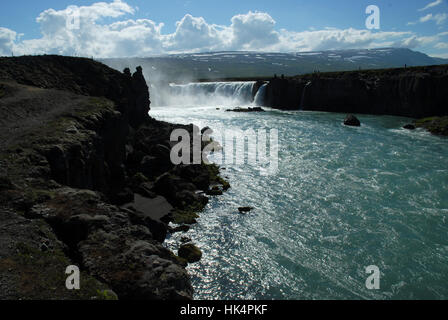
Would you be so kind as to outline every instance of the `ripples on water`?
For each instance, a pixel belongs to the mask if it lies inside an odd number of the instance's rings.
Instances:
[[[214,108],[161,107],[152,109],[151,115],[158,119],[176,123],[193,123],[201,127],[236,129],[263,128],[279,130],[279,172],[273,176],[261,176],[256,168],[249,166],[226,165],[222,175],[227,177],[233,187],[222,196],[212,199],[198,221],[187,234],[176,234],[167,240],[167,246],[177,250],[180,237],[186,235],[203,250],[203,257],[201,261],[188,267],[195,290],[195,299],[448,299],[448,139],[433,136],[423,131],[408,131],[400,128],[410,119],[384,116],[359,116],[362,123],[361,129],[341,125],[344,115],[331,113],[270,111],[265,113],[250,114],[230,113]],[[377,265],[381,271],[380,290],[369,290],[364,286],[367,275],[364,268],[369,265]],[[256,209],[246,215],[240,215],[236,209],[241,206],[251,206]]]

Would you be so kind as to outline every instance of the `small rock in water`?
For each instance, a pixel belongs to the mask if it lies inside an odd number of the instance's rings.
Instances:
[[[254,208],[250,207],[239,207],[238,210],[240,213],[245,213],[249,212]]]
[[[219,187],[215,186],[213,188],[207,191],[206,192],[207,195],[212,196],[218,196],[223,194],[223,192]]]
[[[182,239],[180,241],[183,243],[187,243],[192,241],[192,239],[188,237],[184,237],[186,236],[180,238]]]
[[[344,123],[344,125],[349,126],[354,126],[359,127],[361,124],[359,120],[353,115],[349,115],[345,118]]]
[[[189,231],[190,227],[191,226],[186,225],[182,225],[174,228],[169,228],[169,231],[171,234],[179,232],[185,232]]]
[[[225,111],[230,112],[265,112],[265,110],[263,108],[259,107],[254,107],[244,108],[238,107],[234,109],[228,109]]]
[[[408,124],[402,127],[405,129],[412,130],[416,129],[416,127],[415,126],[411,124]]]
[[[185,244],[180,247],[178,251],[178,253],[179,257],[183,258],[186,260],[190,263],[198,262],[201,258],[202,254],[201,250],[194,245],[189,243],[190,244]]]
[[[205,128],[201,129],[201,134],[203,134],[207,131],[211,132],[212,134],[213,132],[213,131],[210,127],[206,126],[208,127],[203,127]]]

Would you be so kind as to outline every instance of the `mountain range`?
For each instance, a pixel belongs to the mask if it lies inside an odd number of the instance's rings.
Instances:
[[[275,53],[238,51],[234,52],[212,52],[168,55],[143,58],[115,59],[103,59],[102,62],[116,69],[122,70],[126,67],[134,68],[140,64],[143,68],[145,75],[150,82],[158,82],[163,81],[178,82],[232,78],[246,78],[271,77],[275,74],[289,76],[311,73],[316,72],[346,71],[364,69],[378,69],[411,66],[422,66],[444,64],[448,64],[448,59],[430,57],[426,54],[408,49],[400,48],[381,48],[379,49],[366,49],[338,50],[292,53]]]

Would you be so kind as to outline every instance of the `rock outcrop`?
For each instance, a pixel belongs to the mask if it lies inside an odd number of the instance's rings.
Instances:
[[[352,126],[357,127],[361,126],[361,123],[358,118],[357,118],[353,115],[348,115],[344,120],[344,125],[348,126]]]
[[[198,190],[208,191],[215,184],[228,185],[219,175],[218,167],[210,165],[172,165],[169,156],[171,147],[170,134],[176,128],[182,128],[193,134],[193,126],[176,125],[158,121],[148,115],[150,101],[147,84],[139,67],[133,75],[129,70],[120,73],[92,60],[54,56],[37,57],[0,58],[0,117],[2,121],[0,163],[0,227],[2,231],[0,248],[0,282],[2,299],[105,299],[117,295],[119,299],[191,299],[193,292],[184,259],[178,257],[162,245],[167,234],[169,222],[184,224],[193,223],[209,199],[205,195],[197,194]],[[65,288],[65,267],[75,264],[81,268],[81,290],[72,293]]]
[[[422,128],[423,128],[435,135],[448,136],[448,116],[443,116],[445,117],[431,117],[420,119],[415,121],[415,127]]]
[[[442,116],[448,114],[448,97],[444,90],[448,85],[448,66],[431,66],[410,68],[326,73],[317,73],[289,78],[275,78],[270,80],[266,90],[265,106],[286,110],[304,110],[368,114],[404,116],[418,118],[433,116]]]

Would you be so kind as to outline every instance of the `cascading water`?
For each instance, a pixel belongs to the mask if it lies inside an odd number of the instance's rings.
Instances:
[[[254,101],[255,105],[259,106],[263,106],[264,104],[266,94],[267,84],[268,83],[265,83],[259,88],[255,96]]]
[[[299,110],[303,110],[304,107],[305,97],[307,87],[311,85],[313,83],[310,81],[308,81],[305,85],[303,89],[301,100],[299,108]]]
[[[214,82],[192,83],[180,85],[176,84],[170,84],[168,92],[164,95],[163,100],[159,105],[184,106],[229,106],[250,105],[253,101],[253,90],[255,82],[252,81],[248,82]]]

